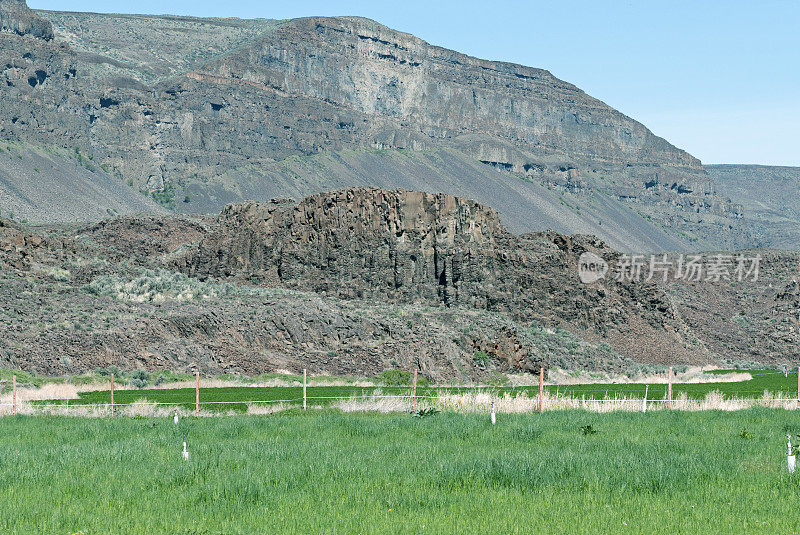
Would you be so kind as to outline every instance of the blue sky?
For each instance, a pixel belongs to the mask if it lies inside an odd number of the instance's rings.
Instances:
[[[366,1],[346,0],[240,1],[174,0],[170,2],[141,0],[135,4],[90,0],[28,0],[31,8],[74,11],[164,13],[200,16],[287,18],[312,15],[358,15],[371,18],[396,29],[412,33],[432,43],[486,59],[509,61],[547,69],[644,124],[656,133],[708,163],[751,163],[800,166],[800,1],[585,1],[539,2],[503,1]]]

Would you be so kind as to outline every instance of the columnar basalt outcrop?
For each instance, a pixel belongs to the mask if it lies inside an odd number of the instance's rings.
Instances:
[[[185,267],[193,275],[222,277],[238,273],[264,284],[308,289],[348,297],[386,296],[391,299],[433,299],[449,304],[482,294],[476,287],[484,283],[476,274],[487,272],[495,260],[494,249],[511,236],[500,223],[495,211],[471,201],[443,194],[362,188],[314,195],[298,203],[287,201],[233,205],[222,211],[215,231],[200,244],[197,253]]]
[[[600,241],[589,237],[566,237],[553,233],[515,237],[501,225],[495,211],[474,202],[442,194],[357,188],[312,196],[298,203],[278,200],[268,203],[246,203],[226,207],[203,240],[172,261],[172,266],[196,277],[219,279],[230,278],[266,286],[309,291],[347,299],[366,299],[402,303],[406,302],[502,312],[519,321],[563,325],[586,336],[610,340],[624,354],[656,360],[668,357],[683,360],[690,358],[682,340],[684,329],[665,294],[653,285],[609,281],[585,286],[577,278],[577,259],[583,251],[595,251],[612,261],[617,255]]]

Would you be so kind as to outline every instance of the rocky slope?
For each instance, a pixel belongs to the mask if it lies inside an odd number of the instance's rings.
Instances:
[[[747,223],[745,241],[757,247],[800,250],[800,167],[748,165],[711,165],[706,168],[714,180],[720,193],[742,206],[742,213]]]
[[[0,229],[0,318],[6,334],[0,343],[0,364],[56,374],[109,366],[184,369],[253,373],[307,367],[317,372],[371,375],[386,369],[419,367],[431,379],[488,380],[498,372],[536,371],[542,364],[572,368],[623,370],[637,362],[692,362],[702,357],[683,343],[683,326],[673,314],[663,292],[652,286],[580,285],[572,264],[579,250],[605,250],[602,244],[587,238],[565,238],[554,233],[515,238],[501,225],[495,211],[464,199],[424,193],[358,189],[311,197],[300,203],[289,201],[229,206],[216,220],[189,218],[122,218],[80,228],[60,227],[32,229],[4,221]]]
[[[754,282],[738,282],[734,280],[721,283],[672,281],[665,288],[683,320],[706,349],[711,363],[723,359],[730,362],[785,364],[795,366],[800,359],[800,254],[796,252],[784,252],[768,250],[742,252],[747,256],[762,255],[758,280]]]
[[[597,234],[622,250],[656,250],[737,245],[739,207],[715,193],[714,184],[697,159],[667,143],[633,120],[543,70],[464,56],[365,19],[317,17],[285,21],[209,19],[46,12],[25,13],[53,26],[53,40],[0,31],[1,88],[6,105],[0,112],[0,138],[29,140],[40,145],[80,150],[99,164],[179,211],[213,212],[230,202],[286,196],[301,198],[312,193],[349,186],[413,187],[471,197],[499,208],[504,222],[518,232],[547,229]],[[379,164],[394,183],[375,177],[373,151],[389,153]]]
[[[118,177],[112,176],[79,152],[38,147],[29,143],[14,142],[8,143],[0,142],[0,215],[25,222],[40,223],[81,222],[93,221],[116,216],[148,213],[155,214],[165,214],[168,210],[121,181]]]
[[[54,373],[76,373],[102,367],[197,370],[207,373],[257,373],[308,368],[315,373],[372,375],[391,368],[418,369],[433,380],[495,381],[504,373],[553,368],[625,371],[639,363],[698,364],[744,361],[791,364],[799,358],[800,261],[795,254],[763,252],[762,276],[757,282],[647,283],[606,279],[585,285],[578,280],[576,258],[588,250],[609,260],[611,273],[623,259],[595,238],[542,233],[515,236],[507,232],[492,209],[464,199],[418,192],[358,189],[313,196],[300,202],[286,200],[228,206],[217,218],[177,217],[117,218],[86,226],[28,227],[0,219],[0,366]]]

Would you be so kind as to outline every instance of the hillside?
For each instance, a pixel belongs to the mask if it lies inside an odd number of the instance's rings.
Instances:
[[[616,254],[596,239],[548,233],[515,237],[502,226],[495,211],[469,200],[438,194],[361,188],[313,196],[304,200],[230,205],[215,220],[192,217],[118,218],[87,226],[30,229],[6,222],[0,228],[1,297],[0,319],[6,328],[0,347],[0,365],[53,373],[81,371],[108,366],[183,369],[198,367],[206,372],[256,373],[305,367],[320,372],[370,375],[389,368],[418,366],[430,378],[469,380],[491,377],[493,373],[535,371],[543,364],[568,368],[625,370],[639,363],[694,362],[707,358],[701,347],[688,344],[690,333],[672,309],[665,293],[653,285],[609,282],[585,286],[576,278],[576,256],[589,249],[613,258]]]
[[[0,345],[0,366],[54,374],[77,373],[100,367],[200,370],[204,373],[256,373],[307,368],[316,373],[372,375],[386,369],[418,367],[425,376],[437,380],[491,381],[498,374],[536,371],[539,367],[630,372],[643,364],[725,364],[748,361],[770,364],[793,363],[799,358],[800,324],[798,319],[800,267],[796,254],[762,251],[762,270],[758,281],[646,282],[606,278],[587,285],[578,280],[577,258],[588,250],[607,260],[613,274],[624,258],[595,238],[552,233],[510,234],[492,209],[466,199],[439,194],[359,188],[312,196],[299,202],[289,200],[231,205],[216,217],[183,216],[114,218],[95,224],[29,228],[3,220],[0,224],[0,321],[5,329]]]
[[[800,253],[769,250],[742,251],[745,256],[762,256],[758,280],[745,282],[732,281],[723,283],[672,281],[664,287],[681,318],[708,352],[711,363],[721,358],[742,363],[779,363],[794,366],[800,359],[800,259]]]
[[[0,215],[32,223],[87,222],[121,215],[150,214],[165,214],[167,210],[116,177],[110,175],[78,152],[38,147],[29,143],[0,142]]]
[[[720,194],[730,198],[736,203],[742,206],[743,216],[748,220],[747,231],[749,235],[747,240],[755,246],[782,249],[800,249],[800,168],[794,167],[752,165],[708,165],[707,170],[714,180]]]
[[[80,151],[116,176],[151,194],[172,210],[210,214],[230,202],[288,196],[298,199],[310,194],[355,185],[411,188],[470,197],[498,208],[503,222],[516,232],[553,230],[596,234],[621,250],[663,250],[741,246],[739,206],[716,194],[713,182],[697,159],[652,134],[646,127],[541,69],[474,58],[433,45],[366,19],[317,17],[279,21],[48,12],[25,13],[52,30],[52,39],[0,32],[0,59],[5,60],[3,99],[10,104],[0,111],[0,138]],[[15,7],[11,16],[20,18],[19,0],[0,0]]]

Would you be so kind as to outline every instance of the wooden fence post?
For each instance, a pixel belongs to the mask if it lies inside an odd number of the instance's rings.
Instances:
[[[12,414],[16,416],[16,375],[13,375],[12,380],[12,389],[13,393],[12,398],[13,399],[12,404]]]
[[[110,379],[110,401],[111,403],[110,408],[111,412],[110,415],[113,419],[114,415],[114,374],[111,374]]]
[[[669,366],[668,379],[668,408],[672,410],[672,390],[673,372],[673,368]]]
[[[543,382],[544,368],[540,366],[539,383],[539,414],[543,414]]]
[[[199,390],[199,371],[196,371],[196,399],[195,416],[199,416],[200,391]]]
[[[303,410],[307,410],[307,371],[304,367],[303,372]]]
[[[416,412],[416,399],[417,377],[417,369],[414,369],[412,384],[411,404],[411,408],[412,412]]]

